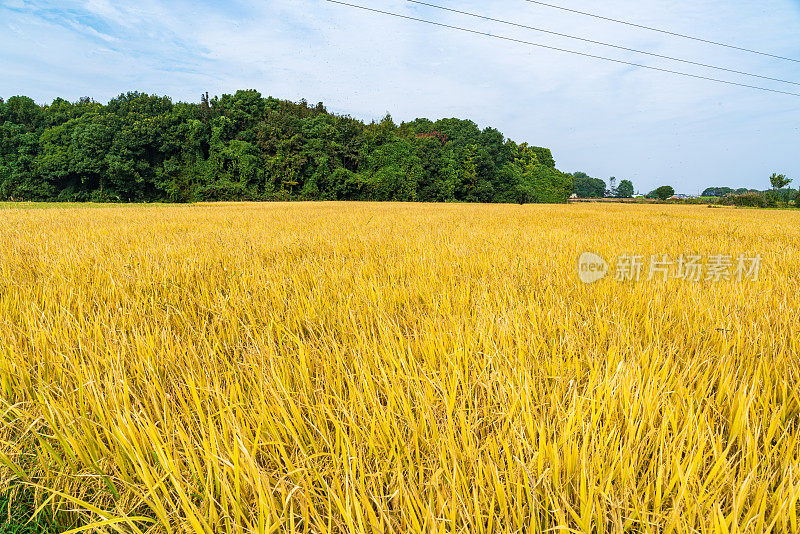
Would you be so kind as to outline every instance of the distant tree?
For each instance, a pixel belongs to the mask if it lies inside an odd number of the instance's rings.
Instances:
[[[770,182],[773,189],[772,198],[777,198],[779,195],[779,191],[785,187],[793,181],[782,174],[773,173],[770,177]],[[790,191],[784,191],[782,196],[784,200],[788,200]]]
[[[787,178],[785,175],[781,174],[773,173],[770,177],[770,182],[773,189],[774,190],[782,189],[787,185],[792,182],[792,179]]]
[[[635,190],[633,185],[631,181],[624,178],[620,183],[616,191],[616,196],[619,198],[632,198]]]
[[[604,196],[606,191],[606,185],[604,181],[600,179],[591,177],[584,172],[579,171],[572,174],[574,182],[573,192],[580,198],[600,198]]]
[[[748,191],[741,194],[736,194],[736,193],[727,195],[721,199],[720,203],[724,205],[731,205],[747,207],[761,207],[759,208],[771,207],[775,205],[775,200],[760,192],[756,191]]]
[[[722,197],[735,191],[731,188],[727,187],[709,187],[703,191],[701,196],[706,197]]]
[[[650,198],[656,198],[660,200],[665,200],[671,197],[675,194],[674,188],[670,186],[661,186],[651,192],[648,196]]]

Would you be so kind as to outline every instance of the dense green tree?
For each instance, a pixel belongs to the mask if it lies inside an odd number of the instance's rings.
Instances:
[[[605,196],[606,188],[605,182],[601,179],[591,177],[584,172],[581,171],[573,173],[574,184],[574,188],[573,192],[580,198],[601,198]]]
[[[792,180],[788,178],[783,174],[773,173],[770,177],[770,183],[773,190],[781,189],[788,185]]]
[[[702,192],[701,196],[708,197],[722,197],[735,191],[731,188],[727,187],[709,187]]]
[[[619,198],[632,198],[635,192],[633,184],[630,180],[624,179],[619,182],[616,192],[616,196]]]
[[[650,192],[647,196],[649,198],[656,198],[660,200],[666,200],[675,195],[674,187],[664,185],[666,186],[661,186]]]
[[[788,184],[792,182],[792,179],[788,178],[784,174],[773,173],[770,177],[770,183],[772,187],[774,196],[785,200],[789,200],[791,190],[783,191],[783,190]]]
[[[397,125],[389,114],[378,122],[369,123],[329,113],[323,103],[291,102],[263,96],[253,89],[215,97],[204,94],[198,104],[174,103],[167,97],[134,92],[125,93],[103,105],[85,97],[74,103],[58,98],[45,107],[19,95],[0,102],[0,198],[38,200],[191,201],[195,200],[292,199],[500,202],[563,202],[572,190],[572,176],[557,172],[550,149],[515,143],[493,128],[480,129],[473,121],[452,118],[435,121],[421,119]]]

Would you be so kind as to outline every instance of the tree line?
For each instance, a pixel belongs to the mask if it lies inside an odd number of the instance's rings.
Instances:
[[[609,178],[609,185],[608,189],[604,180],[592,177],[582,171],[573,173],[574,186],[573,190],[575,195],[579,198],[633,198],[635,191],[632,181],[625,179],[621,180],[617,186],[616,177]]]
[[[743,188],[735,189],[728,187],[709,187],[704,190],[699,198],[724,204],[760,207],[774,207],[782,203],[789,205],[793,199],[795,206],[800,207],[800,191],[789,187],[793,180],[784,174],[774,173],[769,177],[771,188],[762,191],[754,189]],[[608,188],[604,180],[590,176],[584,172],[580,171],[573,173],[574,195],[579,198],[631,198],[635,196],[633,184],[630,180],[622,180],[617,186],[615,177],[610,177]],[[676,194],[673,186],[663,185],[642,196],[649,199],[667,200],[673,198]],[[676,200],[690,201],[698,198],[680,194]]]
[[[706,197],[723,197],[759,194],[782,201],[786,202],[793,199],[797,200],[800,195],[800,190],[787,187],[793,181],[782,174],[773,173],[770,179],[771,188],[763,190],[744,188],[739,188],[735,189],[728,187],[710,187],[705,189],[701,196]]]
[[[558,171],[550,150],[506,139],[496,128],[480,129],[473,121],[457,119],[419,119],[397,125],[388,114],[383,120],[370,123],[328,112],[323,104],[296,103],[264,96],[254,90],[244,90],[211,98],[205,93],[199,103],[173,102],[170,98],[130,91],[104,104],[85,98],[73,103],[60,98],[45,106],[19,95],[0,102],[0,198],[8,200],[66,201],[179,202],[213,200],[337,200],[503,202],[565,202],[573,190],[573,176]]]

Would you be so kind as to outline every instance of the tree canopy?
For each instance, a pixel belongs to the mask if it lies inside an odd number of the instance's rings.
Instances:
[[[620,183],[616,190],[616,197],[621,198],[631,198],[635,195],[635,190],[633,184],[630,180],[622,179]]]
[[[709,187],[703,191],[701,196],[706,197],[724,197],[724,196],[735,192],[735,190],[729,187]]]
[[[656,198],[660,200],[666,200],[675,195],[675,191],[673,187],[665,185],[659,187],[652,191],[647,195],[646,194],[647,198]]]
[[[574,183],[574,193],[580,198],[603,198],[606,193],[606,183],[601,179],[592,177],[581,171],[573,173]]]
[[[435,121],[420,119],[397,125],[388,114],[382,121],[369,123],[328,112],[323,104],[296,103],[263,96],[255,90],[242,90],[219,97],[204,95],[199,103],[172,102],[171,98],[135,92],[123,94],[104,105],[85,98],[73,103],[59,98],[44,107],[21,95],[0,102],[0,198],[17,200],[116,201],[275,200],[351,200],[501,202],[564,202],[573,190],[573,177],[556,169],[551,150],[509,140],[494,128],[481,129],[472,121],[452,118]]]
[[[782,174],[774,173],[770,177],[770,184],[774,190],[778,190],[783,188],[787,185],[793,181],[789,178]]]

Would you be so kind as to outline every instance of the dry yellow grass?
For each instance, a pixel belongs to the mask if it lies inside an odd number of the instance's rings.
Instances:
[[[491,206],[320,203],[0,210],[0,492],[33,492],[41,509],[58,511],[60,520],[97,531],[152,532],[508,532],[797,533],[800,529],[800,360],[797,334],[800,312],[800,213],[647,205]],[[603,281],[587,286],[578,281],[575,262],[585,249],[613,258],[622,254],[761,253],[763,260],[758,282]]]

